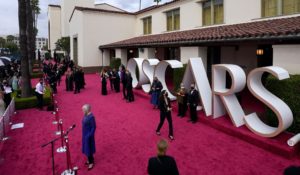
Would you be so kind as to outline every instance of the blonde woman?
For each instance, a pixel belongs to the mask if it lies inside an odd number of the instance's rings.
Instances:
[[[86,155],[88,160],[85,164],[88,166],[88,170],[90,170],[93,168],[94,164],[94,159],[93,155],[95,152],[96,151],[95,146],[95,135],[96,125],[95,118],[91,111],[91,107],[89,104],[85,104],[82,108],[84,115],[82,122],[82,153]]]

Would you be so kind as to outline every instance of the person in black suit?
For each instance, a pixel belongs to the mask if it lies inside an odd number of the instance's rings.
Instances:
[[[127,98],[127,102],[132,102],[134,101],[134,97],[132,83],[133,80],[130,72],[127,70],[126,73],[126,84]]]
[[[157,148],[158,152],[157,156],[153,157],[150,158],[148,162],[148,166],[147,170],[149,175],[179,175],[179,174],[175,159],[173,157],[165,155],[168,147],[168,144],[166,140],[162,139],[157,143]]]
[[[75,67],[74,78],[75,85],[75,89],[74,94],[80,93],[80,89],[81,87],[80,82],[81,84],[80,76],[81,76],[78,68]]]
[[[195,84],[191,84],[191,88],[189,93],[188,96],[188,104],[190,111],[190,115],[191,119],[189,120],[193,123],[196,123],[198,119],[197,113],[197,109],[196,111],[198,105],[199,99],[199,93],[195,88]]]
[[[170,99],[168,97],[168,92],[167,94],[166,90],[163,90],[159,98],[159,102],[160,116],[160,122],[156,130],[156,134],[159,135],[160,135],[160,130],[166,118],[168,118],[167,119],[169,126],[169,138],[172,140],[174,140],[173,133],[172,117],[171,114],[171,106]]]
[[[118,92],[116,93],[120,92],[120,77],[118,73],[119,72],[115,70],[117,69],[113,69],[112,73],[111,71],[112,77],[112,81],[115,92]]]

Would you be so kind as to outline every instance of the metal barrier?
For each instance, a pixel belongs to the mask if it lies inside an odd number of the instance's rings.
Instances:
[[[4,113],[0,119],[0,138],[3,142],[4,141],[8,139],[7,134],[7,133],[9,130],[10,126],[12,122],[11,123],[11,118],[15,113],[15,100],[13,97],[9,105],[6,109]]]

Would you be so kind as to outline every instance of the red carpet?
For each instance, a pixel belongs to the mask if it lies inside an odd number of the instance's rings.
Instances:
[[[102,96],[100,93],[100,81],[98,76],[94,75],[86,75],[87,86],[79,95],[64,91],[64,82],[59,88],[57,98],[65,128],[75,123],[77,127],[70,133],[71,155],[74,164],[80,167],[79,174],[110,175],[138,175],[147,174],[146,171],[148,158],[156,154],[155,145],[159,137],[155,135],[155,129],[159,121],[159,112],[154,110],[147,99],[136,96],[135,103],[126,103],[122,98],[121,92],[117,94],[109,92],[108,96]],[[174,132],[175,140],[170,144],[168,154],[174,156],[177,162],[180,174],[185,175],[216,174],[247,174],[251,175],[260,174],[269,174],[280,175],[287,166],[300,164],[299,159],[289,160],[264,150],[237,138],[230,136],[203,123],[192,124],[187,122],[187,118],[180,119],[173,112]],[[20,111],[14,118],[14,123],[24,122],[26,127],[8,132],[11,139],[1,144],[2,148],[0,156],[0,174],[6,175],[29,174],[27,175],[41,174],[51,174],[50,146],[42,149],[40,145],[55,137],[54,133],[56,126],[52,125],[53,115],[45,111],[40,112],[34,109]],[[81,106],[86,103],[90,103],[97,122],[95,166],[89,173],[83,165],[85,158],[81,153],[81,121],[82,117]],[[65,154],[61,154],[55,153],[55,157],[57,174],[60,174],[66,167]],[[161,131],[163,137],[167,137],[168,129],[166,121]],[[56,142],[56,148],[59,147],[60,142]]]

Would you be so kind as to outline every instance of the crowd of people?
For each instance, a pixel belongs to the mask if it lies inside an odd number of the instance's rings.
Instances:
[[[123,100],[124,99],[128,102],[133,102],[134,100],[133,88],[132,83],[133,79],[130,72],[124,68],[126,67],[122,65],[118,71],[115,69],[107,69],[109,70],[103,69],[100,74],[101,82],[102,86],[101,87],[101,93],[102,95],[106,95],[108,94],[107,89],[107,83],[109,80],[110,84],[111,91],[118,93],[120,92],[120,87],[122,83]]]
[[[10,64],[3,66],[0,67],[0,115],[2,116],[4,113],[6,108],[7,108],[11,101],[11,95],[13,91],[15,91],[19,90],[21,85],[22,85],[21,77],[21,73],[20,68],[21,67],[19,63],[10,63]]]

